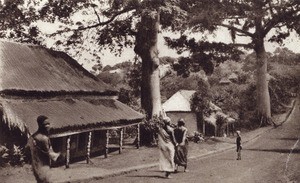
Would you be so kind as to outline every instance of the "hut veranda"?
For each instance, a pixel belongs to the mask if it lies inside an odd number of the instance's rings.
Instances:
[[[117,133],[114,147],[118,148],[121,154],[122,149],[124,129],[131,127],[136,127],[137,135],[137,148],[139,145],[139,123],[143,120],[144,116],[116,99],[117,92],[109,86],[97,78],[86,70],[66,53],[55,51],[38,46],[17,43],[0,40],[0,137],[0,144],[13,143],[20,145],[25,145],[30,134],[34,133],[38,128],[36,120],[37,116],[42,115],[47,115],[51,123],[50,137],[54,151],[59,151],[66,154],[65,158],[62,160],[68,168],[70,162],[81,157],[86,157],[88,163],[91,155],[103,155],[107,156],[111,142],[110,138],[111,130]]]

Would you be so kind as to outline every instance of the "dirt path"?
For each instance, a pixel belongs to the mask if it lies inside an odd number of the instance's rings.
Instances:
[[[116,182],[128,182],[132,183],[139,182],[178,182],[193,183],[198,182],[213,183],[218,182],[227,183],[244,182],[249,183],[270,182],[300,182],[300,144],[299,140],[300,136],[300,117],[299,102],[298,102],[288,121],[282,126],[272,130],[244,146],[243,145],[242,158],[241,162],[236,160],[236,152],[231,150],[204,158],[190,160],[189,165],[190,172],[186,173],[181,172],[172,175],[173,179],[164,179],[162,172],[157,171],[157,168],[147,169],[120,176],[113,177],[101,180],[101,182],[107,183]],[[100,180],[90,181],[91,182],[100,182]]]

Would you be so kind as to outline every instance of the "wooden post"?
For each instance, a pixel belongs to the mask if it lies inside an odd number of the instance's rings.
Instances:
[[[203,136],[205,136],[205,121],[203,121]]]
[[[66,152],[66,165],[65,163],[66,168],[69,168],[70,160],[70,144],[71,136],[68,136],[67,138],[67,142],[66,149],[67,147]]]
[[[108,149],[109,141],[109,130],[106,130],[106,138],[105,151],[105,158],[109,157],[108,156],[108,152],[109,148]]]
[[[86,159],[88,165],[90,162],[90,152],[91,146],[92,132],[89,132],[88,135],[87,151]]]
[[[227,121],[226,128],[227,128],[226,131],[227,134],[225,135],[230,136],[229,132],[229,128],[228,130],[229,126]]]
[[[136,145],[138,150],[140,147],[140,124],[137,124],[137,144]]]
[[[214,130],[215,131],[214,134],[216,138],[217,136],[217,123]]]
[[[119,154],[123,153],[122,152],[123,142],[123,128],[120,128],[120,132],[119,145]]]

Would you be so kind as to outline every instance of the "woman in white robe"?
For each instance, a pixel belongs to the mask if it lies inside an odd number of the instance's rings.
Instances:
[[[160,171],[164,171],[165,173],[166,178],[171,178],[170,176],[171,172],[174,172],[175,168],[174,158],[175,152],[175,148],[174,143],[176,146],[176,143],[174,137],[174,131],[172,127],[170,125],[170,118],[166,118],[162,121],[164,121],[164,124],[159,129],[158,136],[159,156],[159,167]]]

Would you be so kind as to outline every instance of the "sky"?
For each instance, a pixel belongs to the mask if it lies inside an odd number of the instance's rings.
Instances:
[[[276,48],[281,47],[287,47],[287,48],[295,53],[300,53],[300,37],[295,34],[297,33],[292,33],[290,37],[285,40],[283,46],[281,46],[276,43],[265,42],[265,47],[266,51],[270,52],[274,52]],[[104,66],[107,65],[114,65],[121,62],[129,60],[133,58],[135,54],[132,47],[132,49],[125,49],[124,53],[119,57],[113,56],[115,55],[108,53],[110,52],[105,53],[101,61]],[[175,50],[169,49],[165,44],[163,36],[169,36],[173,38],[179,37],[180,36],[169,33],[165,33],[167,34],[159,34],[158,41],[158,43],[159,57],[168,56],[177,58],[177,57],[181,56],[177,54]],[[211,41],[229,43],[231,42],[231,38],[228,32],[226,31],[218,31],[214,36],[210,36],[207,38]],[[242,38],[244,39],[238,39],[237,42],[247,43],[250,42],[250,39]],[[202,35],[198,34],[194,34],[195,39],[201,39]]]
[[[125,49],[121,56],[116,56],[112,54],[107,50],[103,52],[103,56],[101,58],[101,62],[103,66],[110,65],[112,66],[118,63],[125,62],[123,61],[133,60],[135,54],[132,48]],[[267,52],[273,52],[276,48],[281,47],[286,47],[292,51],[296,53],[300,53],[300,37],[295,34],[297,33],[292,33],[284,42],[283,46],[281,46],[276,43],[272,43],[265,41],[265,47]],[[158,39],[158,43],[159,57],[169,56],[176,58],[180,56],[176,52],[176,50],[169,49],[165,44],[163,36],[168,36],[172,38],[177,38],[180,36],[173,33],[168,32],[164,32],[159,34]],[[227,29],[221,29],[212,35],[207,36],[208,40],[218,42],[231,43],[231,37]],[[38,26],[40,27],[42,32],[51,33],[55,32],[58,28],[60,24],[55,24],[55,25],[47,23],[41,22],[37,22]],[[236,43],[248,43],[251,41],[250,38],[237,36]],[[79,60],[79,63],[83,65],[87,70],[91,70],[92,66],[96,64],[93,62],[83,62]],[[200,40],[204,35],[199,33],[197,34],[192,34],[191,37],[193,37],[197,40]],[[51,47],[54,43],[54,40],[48,40],[47,46]],[[82,19],[81,14],[73,19],[78,20]],[[84,52],[83,57],[88,58],[91,56]],[[268,39],[268,35],[272,35],[271,31],[267,36],[266,40]]]

